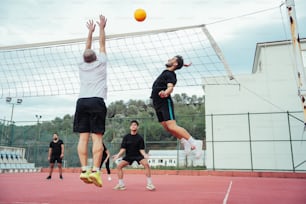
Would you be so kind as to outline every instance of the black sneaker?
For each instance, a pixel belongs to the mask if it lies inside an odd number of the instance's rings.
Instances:
[[[45,179],[50,180],[51,178],[51,176],[50,175]]]
[[[59,178],[62,180],[63,178],[63,176],[61,174]]]

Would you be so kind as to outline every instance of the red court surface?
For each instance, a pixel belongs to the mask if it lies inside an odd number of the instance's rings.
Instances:
[[[85,184],[79,180],[79,173],[63,173],[64,179],[60,180],[57,172],[54,172],[51,180],[46,180],[47,175],[46,171],[41,173],[10,173],[0,174],[0,204],[7,204],[84,204],[88,203],[93,204],[97,203],[106,204],[193,204],[275,204],[306,204],[306,180],[304,176],[301,178],[286,178],[246,176],[241,177],[237,176],[191,175],[164,175],[156,174],[152,175],[153,182],[157,189],[154,191],[149,191],[145,189],[146,179],[143,174],[125,174],[124,180],[127,188],[125,191],[116,191],[112,189],[117,183],[117,178],[116,174],[112,174],[112,181],[108,181],[105,174],[102,175],[103,181],[103,188],[98,188],[91,184]]]

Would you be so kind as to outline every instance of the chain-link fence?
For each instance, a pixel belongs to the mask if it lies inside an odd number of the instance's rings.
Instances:
[[[65,148],[65,154],[63,163],[64,167],[79,167],[80,165],[77,152],[78,134],[72,132],[72,118],[68,117],[63,119],[57,119],[53,121],[43,121],[15,122],[11,124],[9,121],[2,121],[0,133],[0,146],[16,147],[25,149],[25,157],[28,162],[35,163],[36,167],[48,167],[49,164],[47,159],[49,144],[52,140],[53,132],[58,133],[60,139],[63,140]],[[150,157],[158,159],[161,164],[153,166],[159,168],[170,168],[169,164],[160,159],[160,153],[167,151],[167,155],[164,155],[164,161],[171,159],[170,163],[176,163],[171,168],[184,168],[189,167],[193,168],[195,165],[191,162],[185,161],[188,160],[181,149],[181,145],[175,137],[171,136],[168,132],[164,131],[162,127],[156,120],[156,118],[136,118],[140,122],[139,132],[143,137],[145,142],[146,152],[150,153]],[[103,139],[106,146],[112,155],[118,153],[123,136],[129,132],[130,121],[135,118],[116,118],[106,119],[106,130]],[[203,115],[198,115],[178,117],[177,122],[184,127],[198,140],[203,141],[204,137],[204,125],[205,123]],[[200,162],[197,163],[196,168],[205,169],[204,154]],[[91,151],[92,143],[90,139],[89,144],[89,158],[92,156]],[[115,166],[115,162],[111,160],[111,166]]]
[[[186,157],[181,149],[181,145],[175,138],[165,131],[155,118],[136,118],[140,122],[140,127],[139,132],[144,138],[146,146],[146,152],[151,154],[152,158],[156,158],[157,165],[151,165],[158,168],[170,168],[174,169],[189,168],[221,170],[279,171],[286,171],[301,172],[306,171],[306,135],[303,121],[299,118],[303,118],[302,112],[277,112],[273,113],[254,113],[205,115],[199,114],[190,116],[178,117],[177,121],[179,125],[187,129],[197,140],[201,141],[204,152],[203,156],[199,162],[194,162],[192,157]],[[79,167],[80,165],[77,153],[78,134],[72,132],[72,118],[68,117],[63,119],[57,119],[53,121],[32,122],[15,122],[13,125],[6,121],[2,121],[0,128],[0,140],[1,146],[8,146],[25,148],[25,157],[28,162],[34,163],[38,167],[47,167],[48,163],[47,159],[49,144],[51,142],[53,133],[57,132],[65,144],[65,148],[64,167]],[[118,117],[107,120],[104,141],[113,156],[119,151],[122,138],[125,134],[129,133],[129,124],[131,120],[135,118]],[[114,166],[113,160],[110,166]],[[90,143],[89,151],[92,144]]]
[[[306,171],[306,134],[304,122],[301,118],[303,118],[303,112],[275,112],[271,113],[254,113],[232,114],[216,114],[206,115],[206,136],[207,156],[206,164],[208,169],[242,170],[261,171],[291,171],[295,172],[302,171]]]

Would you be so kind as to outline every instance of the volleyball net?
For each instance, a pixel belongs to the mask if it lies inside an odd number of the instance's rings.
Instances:
[[[176,55],[182,55],[186,63],[192,63],[192,66],[183,69],[177,72],[178,82],[176,87],[200,86],[211,83],[216,84],[235,83],[231,72],[220,49],[209,32],[205,25],[194,26],[126,34],[107,36],[106,43],[107,54],[109,59],[108,66],[108,90],[111,92],[121,92],[133,90],[150,89],[154,80],[163,70],[168,59]],[[85,39],[70,40],[26,45],[4,47],[0,47],[0,94],[0,98],[9,97],[26,97],[47,96],[66,95],[77,94],[79,90],[78,64],[83,60],[82,55],[85,48]],[[99,51],[99,42],[97,36],[93,40],[93,49]],[[204,80],[209,77],[209,81]]]

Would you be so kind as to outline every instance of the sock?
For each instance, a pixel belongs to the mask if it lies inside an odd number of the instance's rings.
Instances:
[[[99,167],[95,167],[95,165],[92,169],[93,172],[97,172],[101,170],[100,169]]]
[[[152,180],[151,177],[147,177],[147,184],[149,184],[147,185],[152,184]]]
[[[188,139],[188,141],[190,144],[195,146],[195,141],[192,136]]]
[[[82,166],[81,169],[82,172],[86,172],[88,168],[87,166]]]
[[[182,142],[180,143],[184,144],[188,142],[185,138],[183,138],[179,140]]]
[[[119,185],[123,186],[124,184],[123,179],[119,179]]]
[[[184,138],[182,138],[181,141],[182,145],[183,143],[185,153],[188,154],[189,154],[191,150],[191,146],[189,142]]]

